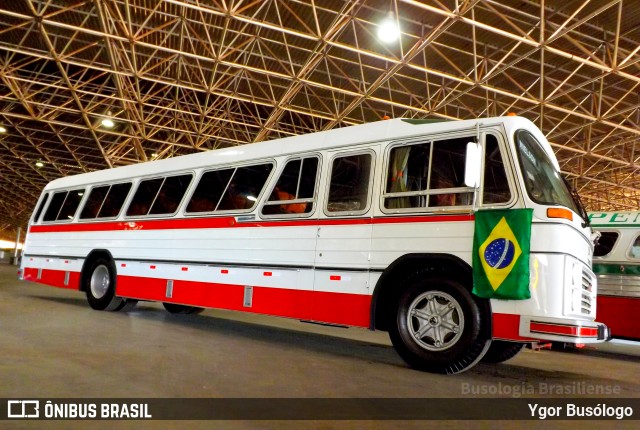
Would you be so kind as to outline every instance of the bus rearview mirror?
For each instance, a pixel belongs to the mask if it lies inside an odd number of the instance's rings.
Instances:
[[[464,181],[466,186],[474,188],[478,188],[480,184],[481,158],[481,149],[480,145],[474,142],[468,142],[466,152],[465,178]]]

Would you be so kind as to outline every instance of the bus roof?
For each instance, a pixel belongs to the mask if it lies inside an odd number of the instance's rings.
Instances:
[[[52,181],[46,186],[45,190],[68,188],[77,186],[123,180],[131,178],[164,174],[206,167],[221,166],[253,160],[267,159],[279,156],[306,152],[341,148],[355,145],[415,137],[429,133],[434,134],[475,128],[479,122],[480,126],[502,124],[509,134],[514,128],[526,128],[534,133],[555,162],[555,157],[543,134],[526,118],[509,116],[455,121],[445,121],[396,119],[386,120],[348,127],[249,144],[135,164],[60,178]]]
[[[640,211],[619,211],[617,212],[597,212],[589,213],[589,217],[592,227],[640,227]]]

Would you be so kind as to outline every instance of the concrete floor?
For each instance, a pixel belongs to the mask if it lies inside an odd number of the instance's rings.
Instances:
[[[605,347],[592,352],[524,351],[510,362],[499,365],[479,365],[464,374],[453,376],[432,375],[408,369],[391,347],[386,333],[311,325],[292,320],[211,310],[196,316],[169,315],[159,304],[141,303],[133,312],[97,312],[88,307],[83,294],[16,280],[16,266],[0,265],[0,398],[78,398],[241,397],[311,398],[406,397],[468,397],[464,392],[464,385],[536,385],[540,383],[569,385],[581,383],[619,387],[619,397],[640,398],[639,346],[632,344],[610,354]],[[463,423],[453,421],[421,422],[322,421],[318,422],[237,421],[208,423],[199,421],[177,423],[165,421],[145,422],[34,422],[0,421],[0,428],[155,428],[184,427],[195,428],[458,428]],[[514,428],[507,422],[473,422],[488,428]],[[591,427],[595,422],[574,422],[575,427]],[[537,422],[521,422],[518,427],[534,427]]]

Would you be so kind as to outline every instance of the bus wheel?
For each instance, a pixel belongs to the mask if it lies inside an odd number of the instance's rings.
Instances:
[[[525,344],[521,343],[494,340],[486,353],[482,359],[483,362],[490,363],[502,363],[514,357],[524,348]]]
[[[198,314],[205,310],[199,307],[183,305],[171,303],[163,302],[163,306],[169,313],[174,314]]]
[[[425,278],[419,273],[408,278],[405,283],[406,288],[400,297],[394,321],[390,326],[389,334],[392,342],[399,355],[413,368],[435,373],[452,374],[463,372],[477,363],[485,354],[492,340],[484,332],[482,324],[486,324],[485,317],[470,292],[455,280],[440,278]]]
[[[125,304],[125,299],[115,296],[115,270],[111,261],[103,257],[93,260],[88,268],[84,287],[89,305],[96,310],[115,311],[121,309]]]

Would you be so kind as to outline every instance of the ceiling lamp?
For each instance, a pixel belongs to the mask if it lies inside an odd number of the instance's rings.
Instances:
[[[1,126],[0,127],[0,133],[6,133],[7,131],[7,129],[5,127]]]
[[[110,118],[103,118],[101,122],[102,126],[103,126],[107,128],[112,128],[115,126],[115,122]]]
[[[41,168],[45,165],[44,164],[41,160],[38,160],[35,164],[36,167]]]
[[[396,18],[394,13],[390,11],[387,16],[379,25],[377,35],[380,40],[385,43],[390,43],[396,41],[400,36],[400,29]]]

